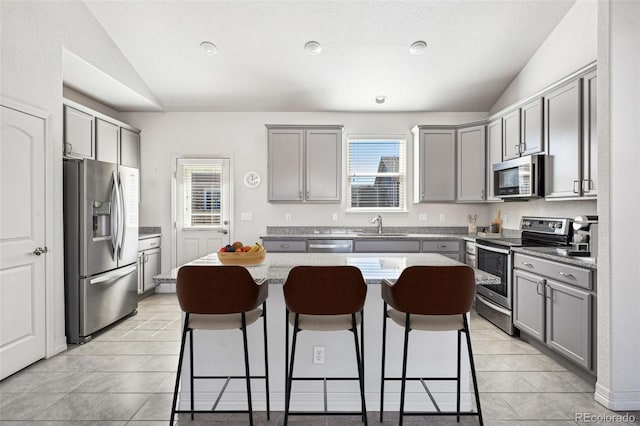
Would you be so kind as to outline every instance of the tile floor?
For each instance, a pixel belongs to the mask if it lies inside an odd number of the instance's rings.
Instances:
[[[156,294],[140,302],[138,314],[121,322],[84,345],[78,346],[48,360],[43,360],[0,382],[0,425],[141,425],[152,426],[168,424],[180,336],[180,313],[175,294]],[[614,414],[593,401],[594,386],[524,341],[511,338],[477,315],[472,315],[472,336],[484,417],[486,425],[574,425],[576,413]],[[248,424],[246,414],[197,415],[195,422],[181,419],[178,424],[224,424],[228,426]],[[357,416],[343,417],[290,417],[291,425],[362,425]],[[404,423],[427,425],[455,424],[455,417],[407,417]],[[256,425],[282,426],[282,413],[272,413],[271,421],[266,421],[266,413],[255,414]],[[397,424],[397,413],[385,413],[385,424]],[[378,413],[369,412],[369,424],[378,425]],[[477,424],[477,418],[462,418],[461,424]],[[635,424],[640,424],[640,412],[635,412]]]

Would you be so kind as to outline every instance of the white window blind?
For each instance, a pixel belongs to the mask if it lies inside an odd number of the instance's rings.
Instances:
[[[203,228],[219,226],[222,220],[222,201],[223,197],[222,174],[223,170],[222,165],[214,164],[207,165],[184,165],[183,170],[184,200],[184,228]]]
[[[406,209],[406,139],[370,138],[350,138],[348,140],[348,149],[347,158],[349,181],[347,190],[348,202],[348,210],[354,211],[361,210],[393,210],[402,211]]]

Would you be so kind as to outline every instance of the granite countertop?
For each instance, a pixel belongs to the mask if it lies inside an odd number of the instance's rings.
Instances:
[[[139,227],[138,233],[139,235],[138,239],[143,239],[155,237],[161,237],[161,227]]]
[[[253,278],[259,281],[265,279],[271,284],[283,284],[291,268],[300,265],[334,266],[339,265],[350,265],[357,266],[362,272],[367,284],[379,284],[382,279],[396,280],[402,270],[408,266],[422,265],[445,266],[462,264],[447,257],[433,253],[399,254],[351,253],[267,253],[263,264],[247,267]],[[496,284],[500,282],[499,278],[482,271],[474,270],[477,284]],[[189,263],[188,265],[221,265],[215,252]],[[176,282],[178,267],[169,272],[155,276],[154,281],[158,284]]]
[[[585,268],[593,270],[597,270],[597,263],[593,258],[589,258],[570,256],[561,253],[558,248],[552,247],[516,247],[512,249],[516,253],[520,253],[534,256],[571,265]]]
[[[372,233],[367,232],[357,233],[352,233],[313,234],[271,234],[259,236],[263,240],[297,240],[320,239],[329,239],[333,240],[346,239],[363,239],[412,240],[418,239],[451,240],[458,240],[466,235],[454,234],[427,234],[386,232],[382,234]]]

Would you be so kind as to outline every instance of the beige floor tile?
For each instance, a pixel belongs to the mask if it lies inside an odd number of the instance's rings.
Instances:
[[[521,373],[517,372],[478,372],[477,375],[478,381],[478,385],[480,392],[488,392],[507,393],[505,392],[521,393],[525,392],[530,393],[536,392],[536,389],[522,377]]]

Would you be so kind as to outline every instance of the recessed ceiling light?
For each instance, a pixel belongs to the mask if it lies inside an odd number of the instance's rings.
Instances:
[[[321,52],[322,48],[322,47],[319,42],[315,41],[308,41],[304,46],[304,48],[309,55],[317,55]]]
[[[208,55],[212,55],[216,54],[218,50],[215,44],[212,43],[208,41],[205,41],[200,44],[200,46],[203,52],[204,53]]]
[[[387,98],[387,97],[383,95],[378,95],[380,96],[376,96],[375,101],[378,104],[382,104],[386,102]]]
[[[420,40],[413,42],[409,48],[409,50],[410,54],[415,55],[421,55],[425,53],[426,51],[427,45],[425,41]]]

